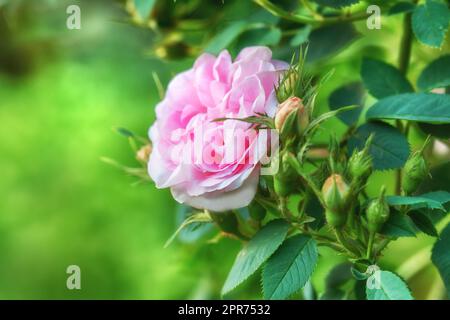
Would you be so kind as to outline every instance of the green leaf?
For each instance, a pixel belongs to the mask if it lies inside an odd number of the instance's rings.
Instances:
[[[412,2],[400,1],[392,6],[389,10],[388,15],[394,15],[396,14],[410,12],[414,10],[415,8],[415,4],[411,3]]]
[[[278,248],[283,242],[286,236],[289,226],[284,220],[274,220],[265,225],[242,249],[237,256],[232,268],[226,280],[222,291],[222,295],[226,294],[243,282],[257,270]]]
[[[335,8],[339,8],[352,5],[357,3],[361,0],[312,0],[315,2],[319,4],[319,5],[332,7]]]
[[[379,277],[379,288],[371,288],[367,287],[366,290],[367,300],[414,300],[407,286],[400,277],[393,273],[388,271],[378,271],[371,277]]]
[[[406,78],[401,74],[399,70],[394,67],[379,60],[364,58],[361,69],[361,76],[364,83],[370,94],[378,99],[397,94],[409,92],[414,92],[413,88]]]
[[[431,135],[436,137],[445,139],[450,138],[450,124],[438,124],[422,123],[418,123],[419,128],[427,135]]]
[[[445,87],[450,85],[450,55],[446,55],[440,57],[432,62],[427,66],[425,68],[420,75],[417,82],[418,87],[423,91],[428,91],[432,89]]]
[[[447,294],[450,298],[450,249],[449,251],[450,245],[450,224],[448,224],[441,233],[440,238],[436,242],[432,250],[432,254],[431,259],[434,265],[437,267],[447,289]]]
[[[334,55],[339,51],[345,48],[358,38],[359,34],[351,23],[341,23],[316,29],[311,32],[309,36],[308,55],[308,61],[310,62],[327,57],[327,56]]]
[[[373,140],[369,150],[373,160],[374,169],[381,170],[399,168],[403,166],[409,155],[409,145],[404,135],[403,135],[395,128],[387,124],[380,122],[369,122],[359,127],[351,137],[348,142],[348,152],[349,156],[352,154],[354,149],[362,150],[364,147],[367,140],[371,134],[374,134]]]
[[[252,29],[246,31],[241,35],[239,36],[238,45],[239,48],[243,48],[249,46],[255,46],[259,45],[264,46],[273,46],[278,44],[281,39],[282,35],[281,30],[275,27],[267,27],[263,28]]]
[[[364,104],[365,98],[365,91],[363,86],[361,82],[353,82],[340,87],[331,93],[328,100],[330,109],[335,110],[346,106],[355,105],[359,107],[342,113],[341,113],[336,116],[346,124],[350,126],[355,124],[358,120]]]
[[[178,236],[178,240],[184,243],[193,243],[198,240],[202,238],[209,233],[214,229],[213,224],[206,221],[201,221],[197,222],[192,222],[186,225],[179,231]],[[179,227],[193,214],[195,214],[195,209],[181,204],[177,206],[176,216],[176,220]]]
[[[291,38],[290,44],[291,46],[296,47],[306,42],[308,39],[312,29],[311,25],[306,25],[306,26],[298,30],[298,31],[292,39]]]
[[[263,271],[262,278],[263,290],[265,299],[285,299],[303,287],[309,279],[316,265],[318,254],[315,242],[311,237],[304,235],[295,235],[285,241],[282,245],[268,261]]]
[[[405,205],[410,206],[414,206],[415,209],[420,208],[438,209],[444,211],[445,211],[441,201],[435,200],[433,195],[430,196],[426,194],[422,195],[414,196],[394,196],[396,195],[387,196],[386,199],[387,203],[392,206],[400,206]]]
[[[164,248],[168,247],[182,230],[192,224],[197,223],[201,223],[212,222],[211,218],[209,214],[204,212],[196,212],[189,216],[182,222],[178,228],[173,234],[166,242],[164,246]]]
[[[134,0],[134,4],[136,9],[138,13],[140,18],[144,20],[148,19],[153,8],[156,2],[156,0]]]
[[[341,287],[351,279],[352,279],[352,274],[351,270],[352,264],[348,262],[344,262],[337,265],[329,272],[325,280],[325,282],[326,290]]]
[[[245,31],[246,27],[246,21],[237,21],[229,24],[223,31],[219,33],[212,39],[210,41],[206,47],[204,51],[214,54],[218,54],[222,50],[229,46],[234,40],[238,38],[239,35]]]
[[[417,230],[414,224],[409,216],[405,214],[402,214],[395,210],[391,210],[389,218],[383,226],[380,233],[394,238],[401,237],[415,237]]]
[[[391,96],[380,100],[367,111],[366,116],[367,119],[395,119],[416,121],[420,122],[443,123],[450,123],[450,95],[426,93],[407,93],[394,96]]]
[[[426,234],[434,237],[438,237],[438,233],[436,229],[436,228],[430,218],[424,212],[417,210],[415,210],[408,213],[409,216],[412,220],[418,229]]]
[[[429,46],[439,48],[443,43],[450,19],[450,13],[448,7],[448,5],[441,2],[431,0],[427,0],[425,4],[416,7],[412,16],[412,28],[415,35],[420,42]]]

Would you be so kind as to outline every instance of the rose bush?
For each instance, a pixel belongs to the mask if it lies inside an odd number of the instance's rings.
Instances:
[[[289,67],[287,63],[273,59],[270,49],[266,47],[250,47],[242,50],[234,61],[226,49],[216,57],[206,52],[195,61],[193,68],[177,75],[170,83],[164,99],[156,107],[157,119],[150,129],[149,135],[154,147],[148,165],[149,174],[159,188],[170,188],[174,198],[179,202],[198,208],[214,211],[222,211],[247,206],[254,197],[257,187],[260,166],[258,161],[265,153],[266,136],[253,129],[249,123],[232,119],[221,121],[214,121],[221,118],[243,118],[260,114],[274,117],[278,103],[276,98],[275,87],[279,80],[281,72]],[[236,141],[236,136],[243,138]]]

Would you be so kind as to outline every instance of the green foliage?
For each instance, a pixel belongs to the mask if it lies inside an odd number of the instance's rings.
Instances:
[[[237,256],[232,268],[226,280],[222,290],[222,296],[228,293],[244,281],[255,272],[259,269],[259,268],[278,248],[283,242],[287,233],[289,225],[284,220],[276,220],[270,222],[257,233],[242,249]]]
[[[343,23],[335,25],[322,27],[315,29],[310,33],[309,38],[308,57],[308,61],[313,61],[325,58],[340,51],[348,46],[358,38],[359,34],[351,23]]]
[[[411,218],[407,215],[401,213],[395,210],[391,210],[391,213],[388,220],[384,225],[380,232],[382,234],[391,237],[395,238],[400,237],[416,237],[417,230]]]
[[[419,88],[423,91],[427,91],[436,88],[442,88],[450,85],[450,55],[446,55],[440,57],[432,62],[423,70],[418,79],[417,84]]]
[[[348,144],[348,156],[352,154],[354,149],[362,150],[364,147],[367,140],[372,133],[374,135],[373,140],[368,151],[372,157],[374,169],[381,170],[399,168],[403,166],[409,155],[409,146],[405,136],[400,133],[397,129],[387,124],[379,122],[370,122],[360,126],[350,138]]]
[[[218,34],[212,39],[210,41],[205,48],[205,51],[214,54],[218,54],[222,50],[226,48],[241,34],[245,31],[247,27],[247,23],[244,21],[237,21],[229,24],[222,32]]]
[[[315,2],[319,4],[324,6],[328,6],[334,8],[339,8],[347,6],[358,3],[361,0],[312,0]]]
[[[434,237],[438,237],[438,232],[432,221],[428,215],[425,212],[417,210],[415,210],[408,213],[409,217],[411,218],[415,225],[418,229],[426,234]]]
[[[262,274],[262,280],[264,299],[285,299],[302,288],[306,283],[314,270],[317,262],[318,254],[315,242],[311,237],[304,235],[297,235],[288,238],[267,262]]]
[[[306,26],[298,30],[293,38],[291,39],[290,44],[293,47],[297,47],[302,44],[306,42],[308,40],[312,29],[310,25],[306,25]]]
[[[407,93],[388,97],[380,100],[367,111],[366,116],[367,119],[396,119],[436,123],[450,123],[450,95],[422,93]]]
[[[427,0],[424,4],[417,6],[413,13],[412,20],[412,28],[417,39],[424,44],[433,47],[439,48],[444,41],[450,19],[450,12],[447,4],[439,0]]]
[[[379,99],[390,96],[414,91],[413,88],[406,78],[401,74],[399,70],[392,66],[381,61],[373,59],[365,58],[363,61],[361,69],[361,76],[365,86],[368,90],[370,94]]]
[[[424,208],[444,210],[443,204],[450,201],[450,193],[444,191],[440,191],[416,196],[387,196],[386,199],[389,205],[394,206],[414,206],[414,208]]]
[[[133,0],[134,2],[135,7],[141,19],[144,20],[148,18],[156,2],[156,0]]]
[[[366,288],[366,294],[368,300],[414,300],[407,286],[400,277],[391,272],[387,271],[376,271],[379,273],[380,287],[378,288]],[[378,275],[376,274],[371,277],[375,277]]]
[[[328,100],[330,109],[334,110],[338,109],[342,107],[354,105],[358,106],[358,108],[341,113],[336,116],[346,124],[350,126],[355,125],[358,120],[364,104],[365,98],[365,91],[363,86],[361,82],[353,82],[348,84],[341,86],[331,93]]]
[[[448,224],[441,233],[439,238],[434,245],[432,251],[432,255],[431,259],[434,264],[438,269],[441,276],[447,289],[447,294],[450,298],[450,249],[449,251],[450,243],[450,224]]]

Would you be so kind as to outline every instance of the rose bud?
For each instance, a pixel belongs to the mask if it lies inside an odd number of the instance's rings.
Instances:
[[[385,199],[385,189],[383,185],[379,198],[370,202],[366,210],[366,214],[368,222],[368,228],[371,233],[375,233],[379,231],[384,223],[388,220],[389,216],[389,207]]]
[[[283,135],[286,133],[291,132],[295,127],[298,123],[298,129],[302,131],[308,125],[309,121],[309,117],[307,111],[304,106],[301,99],[297,97],[291,97],[279,105],[275,118],[275,126],[278,131]]]
[[[402,187],[403,191],[407,194],[411,194],[418,188],[420,184],[423,180],[429,173],[429,169],[427,164],[424,158],[420,152],[416,152],[409,158],[404,167],[404,174],[402,178]]]
[[[343,179],[341,175],[337,174],[332,174],[325,182],[322,188],[322,193],[323,197],[326,207],[326,214],[327,222],[332,226],[336,228],[342,227],[345,223],[347,218],[347,213],[345,209],[345,205],[346,199],[349,193],[349,188]]]
[[[152,149],[152,145],[148,144],[143,146],[137,151],[136,155],[136,159],[141,162],[144,163],[148,163]]]

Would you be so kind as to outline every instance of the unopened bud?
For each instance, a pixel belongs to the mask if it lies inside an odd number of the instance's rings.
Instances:
[[[345,209],[345,205],[349,192],[349,188],[343,179],[341,175],[337,174],[332,174],[325,182],[322,188],[322,193],[323,197],[326,207],[326,217],[329,224],[334,227],[338,228],[344,225],[346,221],[347,217],[347,213]]]
[[[278,131],[282,134],[287,132],[291,132],[297,125],[299,129],[305,129],[309,122],[309,117],[307,111],[304,106],[301,99],[297,97],[290,97],[278,106],[278,109],[275,118],[275,126]]]
[[[363,183],[365,183],[372,172],[372,158],[367,154],[363,151],[355,151],[350,158],[348,164],[348,169],[350,174],[353,179],[361,181]]]
[[[402,179],[402,189],[406,194],[410,194],[414,192],[419,186],[421,182],[425,179],[429,172],[428,166],[424,158],[420,152],[416,152],[408,159],[404,167],[404,173]]]
[[[150,155],[152,151],[152,146],[149,144],[143,146],[137,151],[136,155],[136,159],[141,162],[146,163],[149,161]]]
[[[368,228],[370,232],[378,232],[386,221],[388,220],[389,216],[389,207],[386,201],[384,196],[385,192],[385,188],[383,187],[379,198],[370,202],[366,210],[366,214],[368,223]]]

